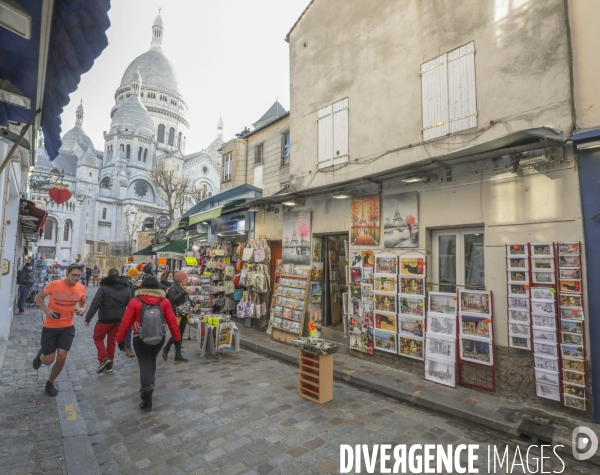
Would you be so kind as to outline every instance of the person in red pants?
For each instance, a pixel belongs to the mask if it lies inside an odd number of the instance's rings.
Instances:
[[[99,366],[96,373],[112,372],[116,345],[116,339],[120,324],[126,309],[132,297],[129,283],[126,277],[121,277],[117,269],[113,268],[108,271],[108,276],[100,281],[100,286],[91,303],[85,319],[85,324],[87,328],[98,310],[99,312],[98,321],[94,327],[93,339],[98,352]]]

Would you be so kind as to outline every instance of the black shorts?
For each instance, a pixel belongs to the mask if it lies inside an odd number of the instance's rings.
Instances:
[[[69,351],[71,347],[75,334],[75,329],[74,325],[69,327],[61,328],[48,328],[44,327],[42,330],[41,339],[41,346],[43,355],[47,355],[54,354],[58,348],[60,348]]]

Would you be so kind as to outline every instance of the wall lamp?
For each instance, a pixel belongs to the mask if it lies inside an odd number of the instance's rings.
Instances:
[[[418,174],[420,175],[415,175],[405,177],[400,180],[404,183],[410,183],[425,182],[429,181],[427,176],[423,174]]]

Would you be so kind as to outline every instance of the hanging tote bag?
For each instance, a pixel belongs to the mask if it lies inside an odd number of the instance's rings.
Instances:
[[[231,242],[225,242],[222,244],[222,248],[224,253],[223,255],[228,257],[232,256],[233,251]]]
[[[263,263],[266,259],[266,252],[264,248],[263,247],[262,240],[259,240],[257,246],[254,250],[253,256],[254,262],[259,263]]]
[[[246,286],[247,275],[248,271],[247,265],[244,265],[239,275],[239,285],[242,286]]]
[[[231,264],[226,264],[225,266],[224,273],[224,277],[227,278],[233,278],[235,275],[235,267]]]
[[[237,257],[242,258],[245,247],[241,242],[237,247],[236,249],[236,253]]]
[[[236,290],[236,288],[232,280],[228,280],[224,281],[224,289],[225,295],[233,295]]]
[[[222,246],[220,245],[219,244],[216,248],[215,252],[215,256],[218,257],[222,257],[226,254],[225,253]]]
[[[238,288],[239,289],[236,289],[233,295],[233,299],[237,302],[239,302],[242,300],[244,293],[242,289]]]
[[[253,258],[254,250],[250,241],[248,241],[247,245],[244,249],[242,257],[242,260],[246,262],[252,262]]]

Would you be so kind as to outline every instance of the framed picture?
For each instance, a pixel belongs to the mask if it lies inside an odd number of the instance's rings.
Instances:
[[[397,275],[398,271],[398,257],[395,253],[383,252],[381,253],[375,254],[375,273],[390,274]]]
[[[418,204],[418,196],[416,191],[413,191],[382,196],[383,232],[383,240],[385,248],[417,248],[419,243]]]
[[[509,308],[508,311],[508,316],[509,321],[511,321],[522,324],[525,323],[529,324],[530,320],[530,313],[527,311]]]
[[[489,340],[476,339],[475,337],[467,337],[463,336],[460,340],[460,356],[462,360],[490,366],[493,365],[493,353],[492,342]]]
[[[558,358],[554,357],[539,355],[534,354],[534,367],[536,368],[545,369],[554,372],[558,372],[559,368],[558,367]]]
[[[536,396],[557,401],[561,401],[560,394],[560,389],[558,386],[536,383]]]
[[[457,312],[457,299],[456,294],[452,293],[436,292],[429,292],[428,297],[428,313],[447,316],[456,316]]]
[[[560,386],[560,377],[559,373],[554,372],[541,369],[535,369],[535,382],[538,383],[548,385]]]
[[[399,355],[405,356],[411,358],[423,360],[423,340],[415,338],[399,336]]]
[[[363,300],[365,300],[372,301],[374,296],[373,289],[373,285],[369,284],[363,284],[359,287],[361,287],[360,293]]]
[[[469,315],[463,314],[459,316],[460,325],[459,330],[461,335],[475,336],[488,339],[492,337],[492,327],[491,320],[489,317],[478,315]]]
[[[531,341],[529,338],[525,338],[518,336],[510,335],[509,333],[509,347],[512,348],[526,350],[531,350]]]
[[[573,384],[575,384],[586,387],[586,381],[584,373],[563,369],[563,381]]]
[[[362,301],[361,310],[361,316],[368,316],[369,318],[373,318],[374,314],[374,302],[370,301]]]
[[[351,250],[350,253],[350,263],[351,267],[362,267],[362,255],[361,251],[357,250]]]
[[[512,309],[518,310],[529,311],[530,309],[530,302],[528,298],[523,298],[509,297],[508,300],[508,307]]]
[[[425,301],[423,297],[419,297],[411,296],[400,295],[399,298],[400,315],[413,316],[423,318],[425,311]]]
[[[552,343],[557,344],[557,332],[554,330],[547,330],[536,328],[532,328],[532,335],[533,339],[542,342]]]
[[[531,301],[531,310],[532,314],[541,315],[555,315],[556,311],[554,303],[547,302]]]
[[[362,265],[363,269],[368,268],[374,269],[374,252],[369,250],[362,250],[361,253]]]
[[[311,265],[311,281],[314,281],[319,282],[322,280],[323,270],[323,263],[321,262],[313,262]]]
[[[509,296],[518,297],[529,297],[530,293],[528,286],[529,288],[529,286],[525,284],[508,284],[508,294]]]
[[[559,271],[559,277],[562,281],[562,279],[575,280],[580,280],[581,278],[581,270],[579,267],[575,268],[568,268],[564,267],[566,268],[560,268]]]
[[[435,358],[439,360],[450,361],[454,362],[456,359],[456,341],[454,336],[448,336],[427,332],[425,341],[426,345],[426,356],[429,358]]]
[[[579,255],[559,255],[559,267],[581,267],[581,259]]]
[[[509,271],[508,274],[508,282],[511,283],[518,283],[525,284],[529,283],[529,279],[528,272],[526,271]]]
[[[530,245],[531,249],[531,254],[532,258],[535,257],[550,257],[554,256],[554,248],[552,243],[534,243]]]
[[[561,307],[561,318],[573,320],[577,320],[582,321],[584,320],[584,316],[583,309],[581,308],[565,308]]]
[[[425,379],[445,386],[456,387],[455,363],[453,362],[440,360],[433,358],[425,358]]]
[[[282,318],[274,315],[271,323],[274,328],[281,328],[283,323],[283,319]]]
[[[320,303],[321,301],[323,286],[321,283],[311,283],[310,302],[312,304]],[[358,292],[360,295],[360,285],[358,285]]]
[[[390,295],[380,294],[374,291],[374,309],[377,311],[397,313],[396,299],[396,295]]]
[[[400,286],[399,293],[406,295],[419,295],[425,297],[425,277],[405,276],[400,276],[400,280],[399,285]]]
[[[581,386],[568,383],[565,382],[563,385],[563,394],[573,396],[579,398],[585,398],[585,388]]]
[[[373,354],[374,348],[373,335],[364,333],[349,333],[349,337],[350,349],[362,352],[368,354]]]
[[[586,399],[575,397],[567,394],[563,394],[564,402],[564,406],[574,409],[582,411],[587,411]]]
[[[560,325],[561,331],[564,332],[574,334],[583,334],[583,321],[572,320],[560,319]]]
[[[424,334],[424,319],[420,318],[415,318],[402,316],[398,316],[398,320],[399,324],[398,333],[404,335],[411,337],[416,337],[423,338]]]
[[[563,343],[571,345],[582,346],[584,345],[583,335],[578,333],[571,333],[561,332],[561,337],[562,343]]]
[[[534,354],[549,356],[558,357],[558,349],[556,344],[551,344],[539,342],[535,340],[533,342],[533,348]]]
[[[548,316],[532,315],[532,326],[535,328],[549,330],[556,330],[556,318],[553,316]]]
[[[554,272],[549,272],[537,271],[533,270],[532,273],[532,282],[536,284],[555,284],[555,276]]]
[[[362,313],[362,302],[359,300],[355,300],[351,299],[349,303],[350,303],[349,309],[350,311],[349,315],[360,316]]]
[[[573,294],[561,293],[559,296],[559,306],[563,307],[578,308],[583,308],[582,295],[580,294]]]
[[[397,335],[394,333],[381,330],[375,329],[373,338],[374,342],[374,346],[375,350],[384,351],[389,353],[398,354],[397,341]]]
[[[533,258],[533,256],[531,260],[532,262],[531,266],[533,270],[542,270],[548,272],[554,270],[554,258]]]
[[[361,329],[360,316],[351,315],[348,319],[348,331],[351,333],[360,333]]]
[[[559,243],[558,246],[558,251],[559,255],[579,255],[580,253],[580,247],[579,243]]]
[[[434,314],[427,314],[427,332],[431,334],[435,334],[456,337],[456,317],[447,317]]]
[[[362,268],[360,267],[351,267],[350,270],[350,283],[354,284],[358,284],[362,283]]]
[[[372,284],[374,283],[373,278],[373,269],[371,268],[363,268],[362,277],[362,283],[365,284]]]
[[[560,280],[559,283],[559,288],[561,292],[581,292],[582,290],[581,280]]]
[[[395,275],[387,274],[374,274],[374,291],[381,293],[397,294],[397,278]]]
[[[375,328],[386,331],[397,333],[397,318],[395,314],[389,313],[379,312],[375,312],[374,314]]]
[[[459,311],[475,314],[479,314],[491,316],[491,295],[489,291],[466,290],[462,289],[459,292]],[[521,299],[527,301],[527,309],[528,307],[528,299]]]
[[[514,257],[528,257],[528,245],[525,243],[518,243],[516,244],[506,244],[507,251],[507,255],[509,258]]]
[[[531,299],[535,301],[554,303],[555,299],[556,290],[554,288],[544,287],[532,287],[530,289],[531,295]]]
[[[510,257],[508,258],[507,259],[507,268],[510,272],[510,270],[514,270],[519,271],[528,270],[528,262],[527,258],[523,257]]]
[[[350,236],[351,244],[359,246],[377,246],[380,242],[380,194],[369,195],[355,196],[351,198],[350,229]]]
[[[580,372],[585,373],[585,362],[582,360],[578,360],[567,358],[563,358],[562,361],[563,365],[563,369],[565,369]]]
[[[561,353],[563,358],[580,359],[584,359],[584,350],[583,346],[575,345],[561,344]]]
[[[516,336],[520,336],[528,338],[530,338],[530,326],[526,324],[524,326],[523,324],[511,323],[509,321],[509,334]]]
[[[408,257],[400,256],[400,275],[409,275],[424,276],[426,271],[426,264],[425,257]]]

